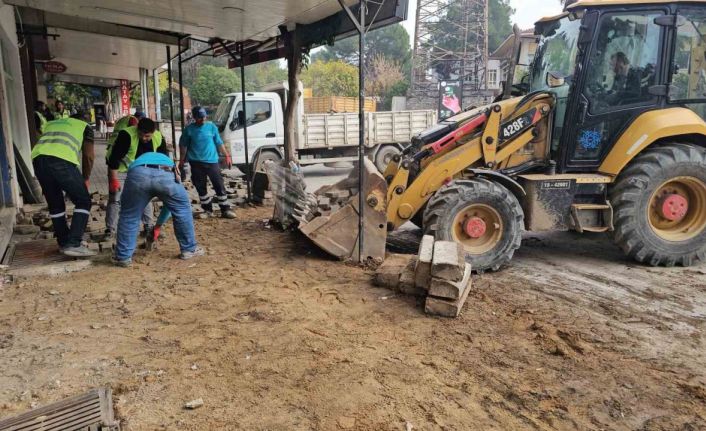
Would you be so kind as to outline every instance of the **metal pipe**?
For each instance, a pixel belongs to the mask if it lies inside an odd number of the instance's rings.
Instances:
[[[244,54],[243,44],[239,42],[238,47],[241,62],[240,66],[241,86],[242,108],[244,121],[243,126],[243,133],[245,157],[246,175],[247,180],[246,182],[248,202],[251,202],[252,198],[251,193],[251,188],[250,184],[253,179],[252,172],[253,170],[249,162],[248,140],[247,129],[247,121],[246,98],[245,86],[244,61],[243,52]]]
[[[364,110],[365,102],[365,75],[364,70],[365,62],[364,58],[365,48],[365,17],[367,0],[361,0],[359,12],[359,110],[359,144],[358,153],[359,170],[358,174],[359,206],[359,220],[358,259],[359,263],[363,263],[364,233],[364,206],[365,202],[364,189],[364,180],[363,169],[365,153],[365,114]]]
[[[155,111],[155,120],[159,122],[162,120],[161,115],[161,97],[159,85],[159,74],[158,69],[154,69],[153,72],[154,89]]]
[[[168,84],[168,91],[170,111],[171,130],[173,149],[174,147],[174,158],[176,162],[178,156],[178,152],[177,150],[178,146],[176,142],[176,131],[174,121],[174,108],[172,88],[172,77],[171,56],[171,52],[170,47],[168,44],[166,47],[167,51],[167,55],[168,63],[167,61]]]
[[[178,67],[179,77],[178,82],[179,90],[180,108],[180,112],[181,130],[183,131],[185,127],[184,106],[183,82],[182,63],[182,54],[181,49],[178,55]],[[181,47],[181,37],[179,40],[179,44]]]

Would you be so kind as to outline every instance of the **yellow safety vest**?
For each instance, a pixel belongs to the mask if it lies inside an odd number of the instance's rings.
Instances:
[[[118,171],[121,172],[127,172],[129,167],[134,161],[136,158],[137,150],[139,146],[139,136],[137,126],[133,126],[122,129],[129,134],[131,139],[131,145],[126,155],[121,161]],[[152,136],[151,142],[155,153],[162,143],[162,136],[159,131],[155,131]],[[110,158],[110,154],[112,151],[112,146],[107,152],[107,157]]]
[[[44,132],[33,149],[31,154],[33,159],[39,156],[53,156],[65,160],[80,167],[80,159],[79,155],[82,149],[83,139],[85,129],[89,124],[85,122],[77,119],[67,118],[47,122]]]
[[[45,132],[46,126],[48,122],[48,121],[44,115],[39,111],[35,111],[35,114],[39,117],[40,121],[40,126],[39,133],[42,134]]]
[[[58,112],[58,111],[54,113],[55,119],[66,119],[70,118],[70,112],[66,109],[62,110],[64,111]]]
[[[129,122],[133,115],[129,115],[124,117],[123,117],[116,121],[114,125],[113,130],[108,140],[107,149],[107,153],[109,153],[120,131],[121,131],[129,127]]]

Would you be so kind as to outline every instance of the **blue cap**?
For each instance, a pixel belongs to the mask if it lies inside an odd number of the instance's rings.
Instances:
[[[206,109],[202,107],[198,106],[192,108],[192,114],[195,119],[197,119],[206,118],[207,114]]]
[[[136,119],[141,119],[145,117],[145,113],[142,111],[137,111],[136,113],[135,111],[134,117],[138,118]]]

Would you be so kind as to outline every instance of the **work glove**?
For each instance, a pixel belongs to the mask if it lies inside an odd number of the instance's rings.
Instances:
[[[232,158],[230,154],[226,154],[225,157],[225,161],[226,165],[230,170],[232,167]]]
[[[111,178],[109,181],[109,192],[112,193],[116,193],[121,190],[120,189],[120,183],[118,179],[116,178]]]
[[[151,239],[155,242],[158,241],[161,231],[161,227],[160,225],[156,225],[153,229],[153,239]]]

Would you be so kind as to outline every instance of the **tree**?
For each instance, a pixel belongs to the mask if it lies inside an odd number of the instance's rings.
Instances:
[[[380,105],[379,108],[385,110],[390,108],[387,102],[391,102],[392,97],[390,94],[393,90],[400,91],[399,83],[406,83],[405,78],[400,66],[396,61],[388,59],[380,53],[372,59],[370,67],[365,71],[366,78],[365,87],[366,95],[374,97]]]
[[[249,66],[246,66],[245,71],[246,90],[251,91],[257,91],[261,90],[263,86],[283,82],[287,80],[287,73],[286,69],[281,68],[279,60],[272,61]],[[239,70],[236,71],[239,75]]]
[[[301,79],[305,87],[312,88],[313,92],[317,97],[330,96],[346,96],[353,97],[357,95],[358,91],[358,68],[340,60],[338,61],[316,61],[309,66],[301,75]]]
[[[412,55],[409,35],[405,28],[400,24],[396,24],[377,29],[369,32],[366,36],[366,56],[365,61],[366,67],[369,67],[371,61],[378,55],[382,55],[388,59],[393,60],[402,66],[402,70],[408,70],[407,66],[411,65],[411,59]],[[313,60],[322,60],[326,61],[339,60],[358,66],[358,39],[356,36],[336,42],[333,46],[326,46],[321,52],[314,55]]]
[[[511,18],[515,11],[510,5],[508,0],[489,0],[489,8],[488,45],[489,52],[492,52],[496,50],[508,36],[512,34],[512,22]]]
[[[191,94],[195,103],[205,106],[217,106],[224,94],[240,91],[240,79],[233,71],[225,67],[206,65],[201,67],[191,90]]]

